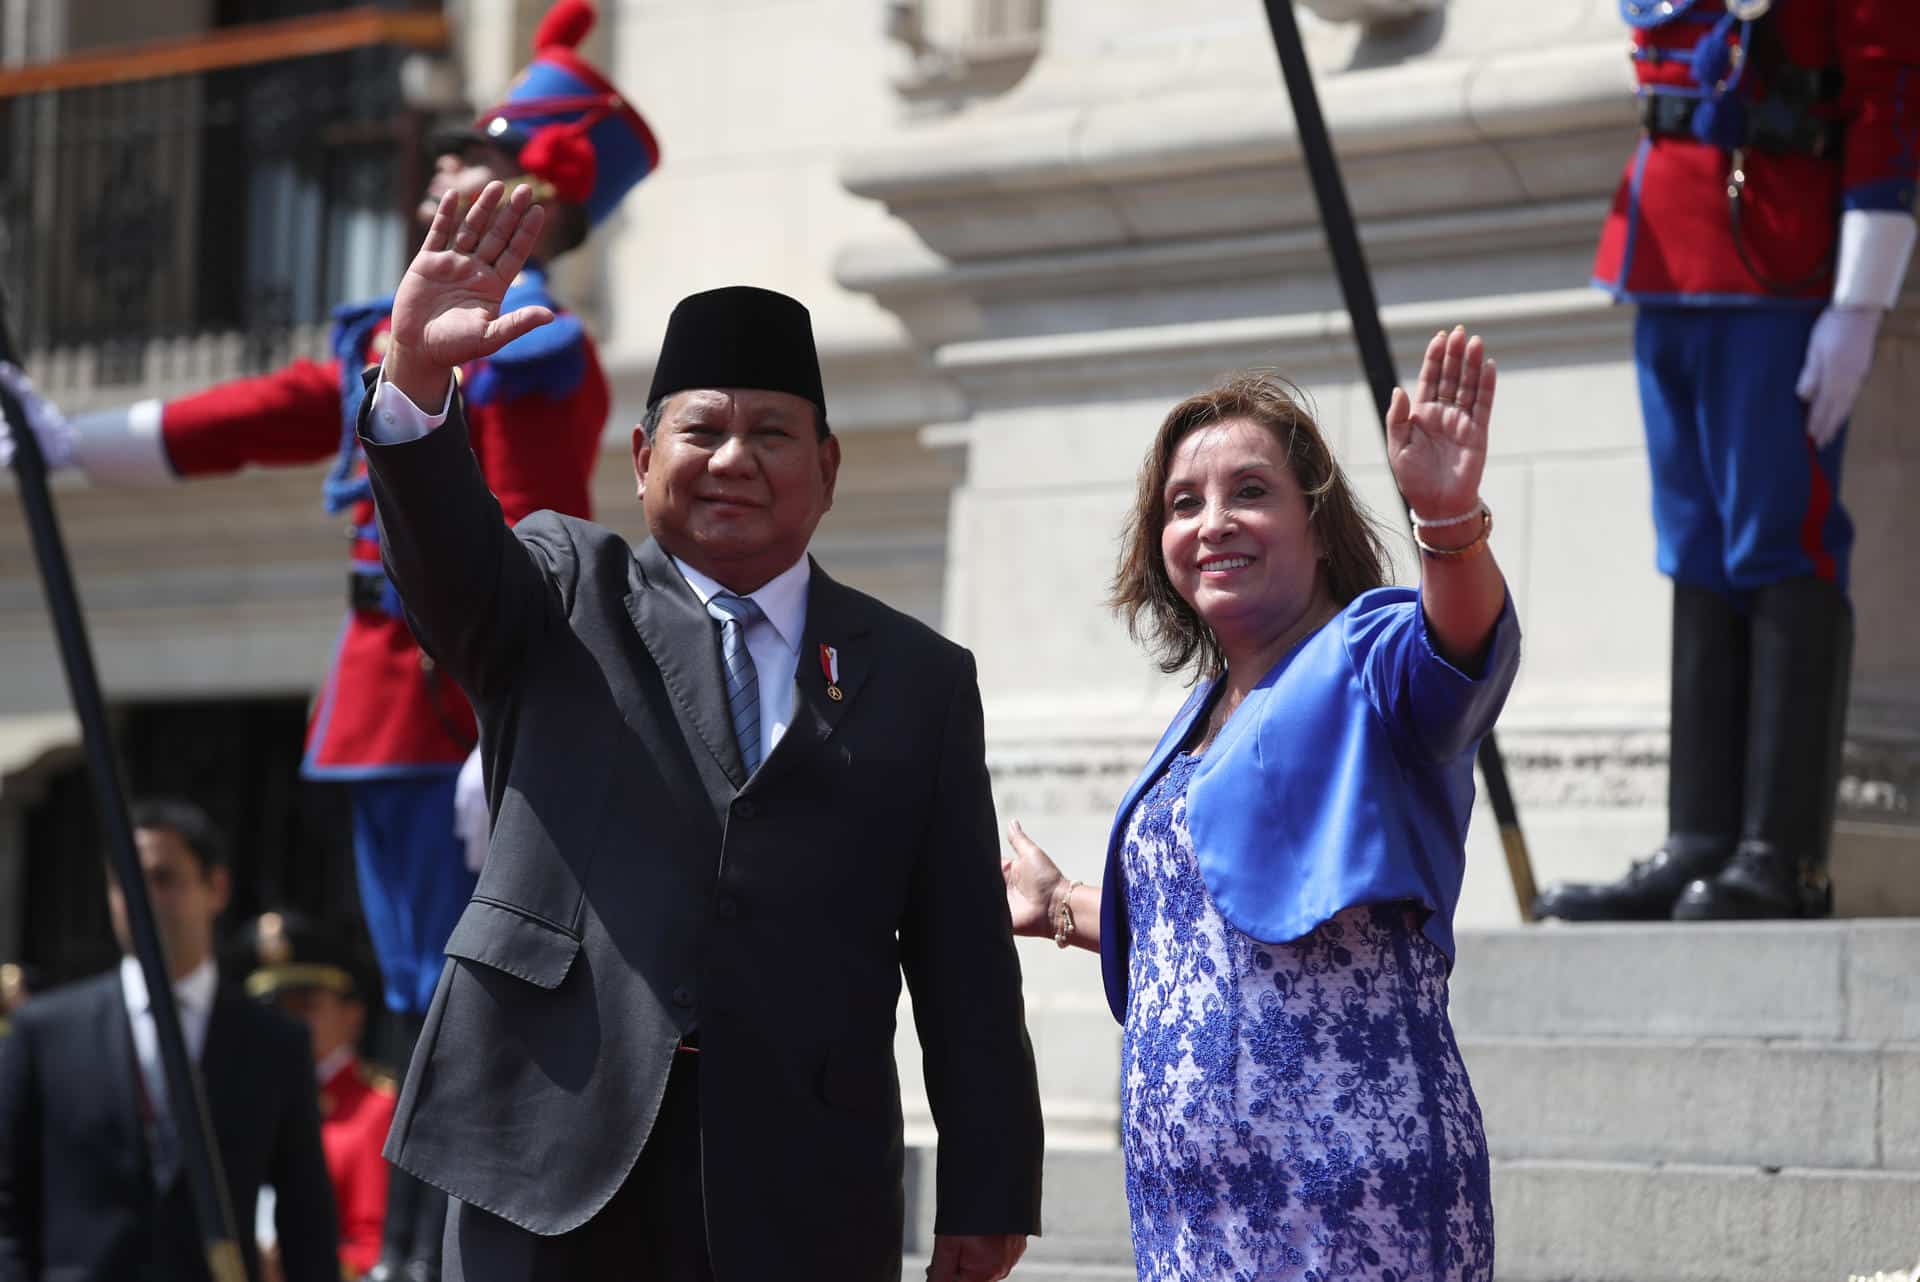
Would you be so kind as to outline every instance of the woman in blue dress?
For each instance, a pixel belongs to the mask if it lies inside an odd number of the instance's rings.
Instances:
[[[1496,373],[1479,340],[1456,328],[1431,340],[1413,397],[1396,388],[1388,418],[1390,466],[1415,518],[1422,565],[1419,591],[1386,586],[1385,549],[1306,409],[1278,379],[1246,375],[1175,406],[1148,452],[1114,590],[1117,607],[1168,672],[1197,671],[1198,684],[1121,805],[1109,842],[1104,889],[1069,881],[1015,821],[1005,873],[1016,931],[1100,952],[1110,1007],[1123,1026],[1122,1134],[1136,1263],[1143,1281],[1377,1279],[1381,1282],[1487,1282],[1494,1274],[1488,1158],[1481,1118],[1446,1012],[1476,746],[1499,712],[1518,662],[1518,629],[1505,583],[1488,545],[1492,516],[1478,498]]]

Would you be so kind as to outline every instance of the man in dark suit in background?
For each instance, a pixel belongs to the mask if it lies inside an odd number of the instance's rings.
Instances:
[[[118,969],[38,998],[21,1011],[0,1049],[0,1282],[32,1282],[43,1277],[75,1282],[202,1282],[209,1274],[183,1167],[177,1121],[183,1114],[168,1098],[148,991],[132,949],[124,896],[110,869],[110,911],[125,956]],[[184,802],[147,802],[132,808],[136,842],[190,1055],[198,1064],[244,1252],[258,1265],[250,1227],[260,1188],[272,1184],[287,1282],[337,1282],[334,1212],[321,1147],[311,1060],[305,1030],[233,989],[222,988],[213,953],[213,926],[228,899],[229,883],[220,836],[201,810]]]
[[[396,296],[392,347],[361,420],[390,575],[422,644],[465,687],[479,713],[494,829],[476,896],[458,923],[388,1147],[393,1161],[458,1198],[448,1223],[446,1278],[453,1279],[784,1279],[897,1282],[903,1238],[902,1125],[892,1041],[902,972],[911,991],[940,1142],[933,1279],[984,1282],[1006,1276],[1038,1224],[1042,1128],[984,757],[981,704],[971,655],[916,622],[830,579],[805,550],[833,495],[838,466],[807,310],[790,297],[742,287],[688,297],[671,317],[633,453],[652,540],[636,550],[602,526],[542,512],[507,530],[469,451],[450,370],[545,321],[543,308],[496,314],[542,218],[525,191],[504,202],[495,183],[460,221],[447,200]]]

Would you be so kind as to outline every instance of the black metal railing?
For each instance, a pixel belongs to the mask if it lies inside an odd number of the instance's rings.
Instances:
[[[404,42],[373,42],[180,73],[180,57],[154,59],[155,75],[142,76],[138,50],[131,53],[110,83],[58,84],[0,96],[0,266],[16,313],[11,318],[27,350],[91,348],[94,384],[137,384],[155,343],[213,334],[241,335],[240,370],[264,368],[281,359],[294,327],[321,322],[336,302],[388,290],[404,265],[412,202],[423,184],[425,159],[418,152],[424,124],[402,93],[402,63],[415,49]],[[287,39],[258,46],[284,53]]]

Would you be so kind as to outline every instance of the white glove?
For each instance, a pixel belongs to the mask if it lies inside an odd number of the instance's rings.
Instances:
[[[0,382],[17,400],[26,417],[26,425],[36,438],[48,469],[55,470],[69,466],[73,459],[74,430],[59,407],[36,392],[24,370],[12,363],[0,361]],[[0,416],[0,467],[11,467],[14,453],[13,424]]]
[[[489,847],[491,821],[488,806],[480,750],[476,747],[470,754],[457,776],[454,795],[454,834],[464,843],[466,867],[477,875],[482,869]]]
[[[1864,384],[1873,359],[1876,336],[1884,312],[1880,307],[1836,305],[1828,306],[1817,319],[1810,336],[1806,357],[1796,385],[1796,394],[1808,404],[1807,432],[1816,447],[1826,447],[1848,418]]]
[[[1851,413],[1872,362],[1874,343],[1882,314],[1898,299],[1916,240],[1915,218],[1908,211],[1849,209],[1841,215],[1831,303],[1816,321],[1796,387],[1797,395],[1809,405],[1807,432],[1817,448],[1832,440]]]

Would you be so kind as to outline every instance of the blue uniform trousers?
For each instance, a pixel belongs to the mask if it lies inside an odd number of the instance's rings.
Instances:
[[[1854,528],[1838,497],[1845,428],[1823,449],[1816,450],[1805,432],[1806,406],[1795,393],[1817,307],[1756,305],[1752,306],[1641,306],[1635,324],[1635,352],[1651,468],[1659,570],[1677,582],[1736,596],[1785,580],[1811,576],[1846,586]]]
[[[423,777],[355,781],[350,785],[357,875],[365,919],[383,975],[386,1003],[395,1012],[418,1015],[426,1012],[444,964],[444,949],[453,927],[472,896],[478,878],[466,868],[463,844],[453,831],[455,772]]]

